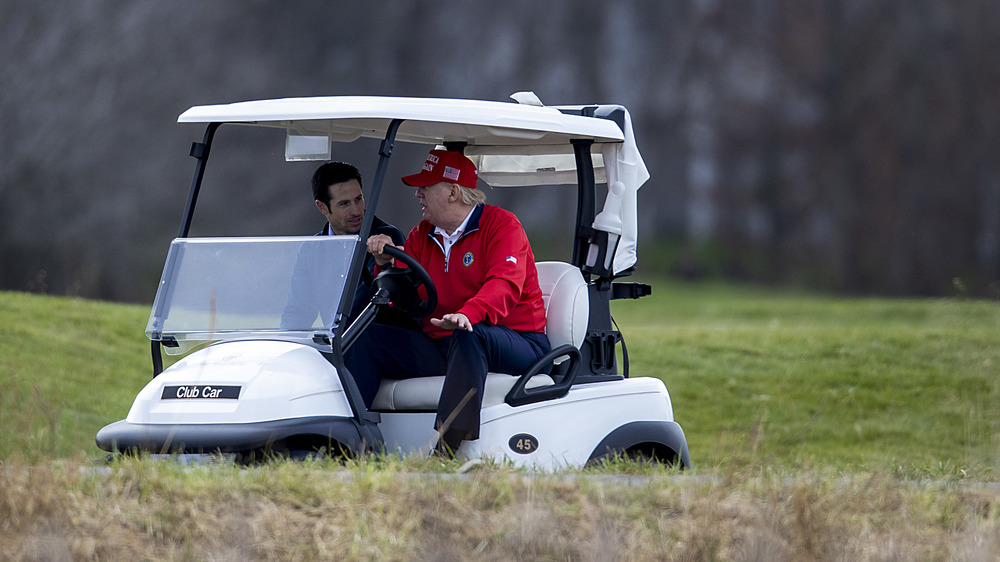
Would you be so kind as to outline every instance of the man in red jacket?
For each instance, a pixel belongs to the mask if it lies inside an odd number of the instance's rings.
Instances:
[[[437,451],[453,455],[463,441],[479,437],[480,411],[487,372],[519,374],[551,349],[545,329],[545,311],[533,254],[522,225],[511,212],[485,203],[485,193],[478,189],[476,165],[458,151],[431,150],[421,172],[402,178],[403,182],[415,188],[423,219],[408,235],[404,249],[426,269],[438,292],[438,305],[424,321],[421,332],[373,323],[355,342],[346,355],[346,364],[370,409],[382,375],[395,379],[442,375],[446,376],[438,406],[435,428],[441,433]],[[383,234],[370,237],[366,245],[380,267],[390,263],[391,258],[381,250],[393,241]]]

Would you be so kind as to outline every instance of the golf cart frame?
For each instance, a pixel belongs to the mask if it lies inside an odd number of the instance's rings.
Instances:
[[[193,143],[189,154],[197,160],[177,239],[188,238],[216,132],[223,124],[252,125],[285,129],[287,160],[328,160],[333,142],[349,142],[363,137],[380,139],[376,169],[365,195],[367,204],[361,230],[353,245],[352,266],[346,276],[345,288],[358,286],[369,234],[396,141],[442,146],[468,155],[478,166],[481,179],[494,187],[574,183],[578,187],[571,264],[584,279],[589,311],[582,343],[557,346],[514,382],[502,401],[513,408],[558,401],[575,388],[599,386],[628,379],[628,356],[621,333],[613,324],[609,302],[619,299],[635,299],[651,294],[650,285],[618,280],[632,274],[636,261],[636,191],[649,178],[635,145],[630,116],[624,107],[613,105],[542,107],[535,97],[521,93],[513,96],[520,103],[377,97],[300,98],[193,107],[179,117],[178,122],[207,124],[202,141]],[[378,426],[385,416],[366,409],[352,376],[344,366],[344,353],[373,319],[375,302],[353,323],[347,326],[346,315],[353,300],[353,290],[343,290],[331,328],[312,333],[312,341],[335,370],[352,413],[334,437],[318,418],[315,433],[332,438],[351,451],[375,450],[385,443]],[[623,423],[604,435],[587,460],[629,451],[688,467],[687,443],[674,419],[665,387],[661,393],[667,413]],[[238,449],[244,434],[253,432],[253,424],[213,424],[216,435],[231,434],[221,449],[212,437],[199,443],[202,434],[186,437],[184,444],[189,450]],[[178,348],[179,342],[154,323],[165,303],[158,296],[147,332],[150,338],[154,380],[163,372],[162,348]],[[164,436],[144,425],[143,436],[129,441],[119,431],[97,436],[101,448],[117,447],[120,440],[138,448],[163,442]],[[553,384],[531,387],[534,376],[562,357],[570,358],[552,370]],[[598,184],[608,185],[603,211],[597,212]],[[620,373],[615,352],[621,343],[624,369]],[[261,432],[273,431],[275,421],[258,426]],[[300,418],[293,422],[308,428],[309,420]]]
[[[583,345],[580,349],[583,371],[577,374],[577,383],[617,380],[628,375],[627,366],[624,375],[618,373],[615,347],[623,341],[621,332],[613,328],[609,302],[618,299],[637,299],[652,293],[649,284],[615,282],[616,278],[632,275],[634,263],[616,274],[608,264],[607,257],[615,255],[618,239],[614,233],[595,229],[597,190],[592,153],[595,138],[571,139],[577,178],[577,206],[571,263],[582,271],[588,283],[590,306],[590,321]],[[210,122],[202,141],[192,143],[190,154],[197,163],[177,238],[186,238],[189,233],[215,134],[223,122]],[[371,185],[360,235],[360,240],[367,240],[380,196],[389,162],[393,152],[398,130],[404,119],[392,119],[387,127],[379,149],[379,158]],[[625,108],[617,105],[591,105],[578,107],[556,107],[563,114],[611,120],[623,131],[631,129]],[[154,377],[162,371],[161,344],[172,345],[169,341],[153,339],[151,343]],[[442,140],[441,144],[448,150],[464,152],[469,142]],[[334,349],[338,348],[337,341],[342,339],[345,326],[339,322],[334,329]],[[353,268],[347,286],[356,286],[361,268]],[[357,250],[356,259],[363,258],[365,248],[362,243]],[[594,259],[588,264],[588,252],[596,252]],[[352,295],[345,293],[342,304],[347,304]]]

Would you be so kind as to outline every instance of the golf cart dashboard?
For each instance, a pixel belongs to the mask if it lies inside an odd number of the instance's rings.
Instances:
[[[222,238],[179,238],[172,241],[145,334],[152,340],[162,342],[168,354],[184,353],[196,345],[215,341],[249,339],[272,339],[298,341],[322,349],[328,346],[359,238],[350,236],[331,236]]]

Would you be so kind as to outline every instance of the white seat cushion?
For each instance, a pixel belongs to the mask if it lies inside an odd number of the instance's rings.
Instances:
[[[444,382],[445,376],[433,376],[398,380],[390,379],[383,380],[373,403],[373,410],[401,410],[432,411],[436,410]],[[483,400],[483,407],[503,403],[506,396],[517,380],[518,376],[491,372],[487,377]],[[526,385],[527,389],[555,384],[548,375],[540,374],[531,378]]]
[[[589,297],[586,283],[579,268],[563,262],[538,262],[536,266],[546,312],[546,334],[553,348],[566,344],[582,345],[589,322]],[[436,410],[445,376],[432,376],[399,380],[383,379],[373,404],[373,409],[382,411],[401,410],[431,411]],[[483,400],[483,407],[502,403],[506,395],[516,382],[517,376],[490,372],[487,377]],[[531,378],[525,386],[529,389],[555,384],[548,375],[540,374]]]

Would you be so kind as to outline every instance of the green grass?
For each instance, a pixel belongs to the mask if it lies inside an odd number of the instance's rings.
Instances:
[[[69,458],[81,455],[92,458],[100,456],[93,439],[97,429],[110,422],[124,417],[134,396],[151,374],[149,347],[144,332],[148,311],[146,307],[5,292],[0,292],[0,455],[0,461],[19,460],[34,463],[53,458]]]
[[[995,301],[851,299],[712,285],[659,284],[646,300],[614,302],[615,317],[626,338],[633,376],[659,376],[666,382],[674,403],[675,415],[688,435],[692,461],[703,465],[757,465],[794,468],[820,466],[857,471],[888,467],[908,473],[951,471],[991,475],[1000,458],[1000,306]]]
[[[950,299],[914,300],[836,298],[743,287],[655,282],[652,296],[634,301],[615,301],[612,311],[629,348],[631,376],[661,376],[670,390],[676,417],[688,436],[692,461],[702,470],[752,466],[782,469],[825,467],[852,473],[887,468],[905,475],[974,474],[978,478],[994,478],[1000,451],[1000,303]],[[150,376],[149,344],[143,333],[148,307],[0,292],[0,461],[42,462],[47,459],[102,457],[92,440],[100,426],[124,417],[133,397]]]
[[[227,466],[183,466],[132,459],[98,473],[67,464],[0,471],[0,557],[11,560],[597,560],[992,560],[999,552],[1000,523],[995,514],[996,493],[977,487],[907,486],[880,474],[831,479],[805,472],[795,479],[730,477],[716,481],[674,478],[648,478],[628,484],[605,478],[527,477],[502,469],[479,470],[462,478],[441,478],[411,473],[397,462],[381,462],[375,471],[369,463],[332,467],[327,463],[278,463],[247,471]]]
[[[685,427],[695,467],[686,474],[632,461],[615,460],[580,474],[529,475],[499,463],[487,463],[459,476],[461,462],[384,456],[337,462],[273,463],[245,470],[228,464],[196,466],[126,458],[94,470],[102,454],[92,442],[98,428],[125,415],[135,394],[150,377],[145,307],[0,292],[0,559],[323,560],[985,560],[1000,557],[1000,495],[995,482],[1000,450],[998,441],[1000,304],[959,300],[843,299],[719,285],[687,285],[658,282],[651,297],[612,305],[627,340],[632,376],[661,376],[670,388],[677,420]]]

